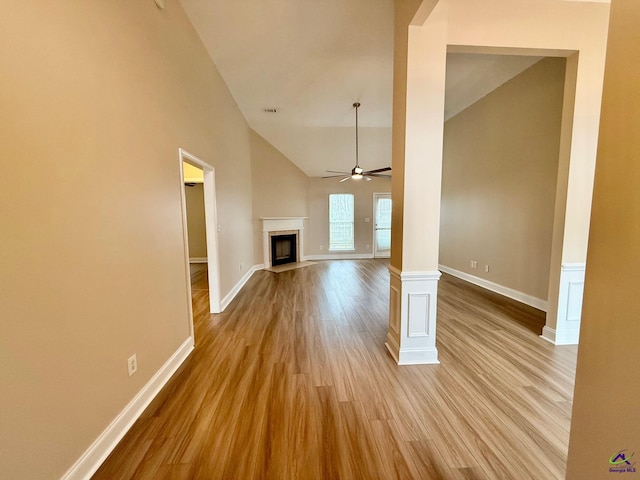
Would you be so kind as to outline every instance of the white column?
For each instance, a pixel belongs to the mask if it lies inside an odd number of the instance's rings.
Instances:
[[[394,190],[394,203],[401,194],[400,208],[394,207],[396,229],[392,234],[403,233],[392,239],[392,264],[391,268],[389,327],[386,346],[398,364],[439,364],[436,346],[436,325],[438,281],[441,275],[438,269],[440,212],[446,59],[447,12],[445,2],[440,2],[434,8],[424,26],[409,26],[408,37],[406,94],[404,99],[394,97],[395,107],[404,114],[407,122],[394,123],[394,127],[404,124],[404,136],[396,134],[396,142],[403,140],[401,147],[394,150],[393,173],[403,179],[403,189]],[[398,216],[401,216],[402,233],[397,231]],[[400,244],[402,261],[398,261],[397,249]],[[397,101],[405,101],[404,106],[397,107]]]
[[[437,284],[441,275],[440,271],[430,272],[401,272],[390,265],[390,295],[389,330],[387,336],[386,347],[399,365],[416,364],[439,364],[436,343]]]

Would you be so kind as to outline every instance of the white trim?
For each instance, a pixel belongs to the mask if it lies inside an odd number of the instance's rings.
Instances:
[[[385,346],[392,356],[396,361],[398,365],[409,365],[432,364],[439,364],[438,353],[437,348],[413,349],[400,349],[398,355],[393,352],[392,347],[386,342]]]
[[[208,263],[208,258],[206,257],[190,257],[189,259],[189,263],[192,264],[203,264]]]
[[[186,196],[184,184],[184,174],[183,163],[188,163],[203,170],[203,186],[205,217],[205,231],[206,235],[208,275],[210,313],[217,313],[221,312],[220,298],[221,294],[220,289],[219,234],[215,177],[215,171],[213,167],[199,158],[180,147],[178,153],[179,166],[180,170],[182,215],[184,246],[186,262],[185,263],[190,321],[190,328],[191,336],[194,336],[193,325],[193,316],[191,302],[191,292],[188,247],[188,238],[186,212]]]
[[[582,263],[563,263],[561,266],[562,271],[567,272],[575,271],[580,272],[584,272],[586,267],[586,265],[583,261]]]
[[[389,264],[388,269],[390,273],[390,295],[389,326],[385,346],[399,365],[420,364],[439,364],[436,344],[437,288],[441,273],[437,271],[409,271],[403,272]]]
[[[370,259],[375,257],[370,253],[361,254],[353,253],[346,253],[344,254],[333,254],[313,255],[309,255],[305,256],[305,260],[336,260],[359,259]]]
[[[89,480],[139,417],[193,350],[194,346],[193,337],[188,337],[183,343],[129,403],[117,416],[67,472],[63,475],[62,480]]]
[[[184,183],[184,166],[183,153],[180,148],[178,152],[178,157],[180,177],[180,190],[181,194],[180,199],[181,216],[182,224],[183,244],[184,266],[185,271],[184,275],[188,322],[189,333],[192,338],[195,338],[194,327],[194,319],[192,301],[191,277],[189,257],[186,199],[186,192]]]
[[[389,331],[386,338],[385,346],[391,355],[394,360],[399,363],[398,353],[400,349],[398,343],[390,331]]]
[[[263,264],[258,264],[251,267],[232,289],[222,300],[221,305],[221,311],[224,311],[233,300],[247,282],[250,279],[254,272],[265,268]]]
[[[439,269],[443,272],[451,275],[486,289],[520,302],[535,308],[546,312],[548,307],[548,303],[547,301],[519,291],[498,284],[487,280],[443,265],[439,265]]]
[[[539,337],[555,345],[556,343],[556,330],[545,325],[543,328],[542,334]]]
[[[377,241],[376,230],[377,208],[377,198],[382,196],[387,197],[391,200],[392,199],[391,192],[373,192],[373,201],[372,234],[372,252],[373,258],[390,258],[391,249],[383,250],[384,253],[380,254],[376,251]]]
[[[412,271],[408,272],[400,272],[400,278],[403,282],[406,281],[411,281],[434,280],[439,280],[441,276],[441,272],[437,271]]]
[[[541,337],[557,345],[571,345],[579,343],[579,338],[586,263],[568,263],[561,265],[558,300],[557,318],[553,319],[547,319],[547,324],[544,328]],[[553,327],[547,326],[551,323]]]
[[[574,345],[578,344],[579,336],[579,328],[567,329],[560,332],[552,328],[545,326],[540,337],[545,340],[556,345]]]
[[[398,280],[407,281],[435,280],[439,280],[441,276],[441,271],[407,271],[403,272],[392,265],[390,263],[387,267],[391,275],[395,276]]]

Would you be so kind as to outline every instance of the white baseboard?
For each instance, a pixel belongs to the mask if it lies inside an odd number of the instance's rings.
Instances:
[[[548,307],[547,301],[524,293],[475,276],[443,265],[439,265],[439,270],[446,273],[471,283],[525,304],[546,312]]]
[[[436,348],[432,347],[420,349],[402,349],[398,347],[396,341],[388,337],[385,346],[392,357],[399,366],[409,365],[439,364],[438,356],[438,352]]]
[[[189,259],[189,263],[192,264],[203,264],[208,263],[208,258],[206,257],[190,257]]]
[[[373,258],[373,254],[369,253],[362,254],[352,253],[334,253],[332,254],[312,255],[308,255],[303,258],[306,260],[336,260],[359,259],[369,259]]]
[[[226,296],[222,299],[221,306],[221,311],[225,310],[249,279],[250,279],[254,272],[259,270],[264,269],[264,264],[258,264],[251,267]]]
[[[568,329],[561,332],[547,326],[545,326],[540,337],[545,340],[555,345],[577,345],[579,342],[579,328]]]
[[[556,330],[552,328],[545,326],[544,325],[542,333],[539,337],[555,345],[556,343]]]
[[[189,336],[177,350],[119,414],[68,471],[63,475],[62,480],[88,480],[96,471],[167,382],[189,355],[194,348],[194,340]]]

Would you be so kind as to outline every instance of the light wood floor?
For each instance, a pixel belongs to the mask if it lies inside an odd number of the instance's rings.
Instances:
[[[555,347],[538,337],[544,323],[543,313],[444,275],[440,281],[437,333],[441,365],[398,367],[385,350],[389,281],[385,261],[358,261],[329,261],[285,273],[256,272],[224,314],[207,314],[206,272],[198,265],[193,272],[196,349],[99,470],[93,479],[306,479],[549,479],[564,478],[577,347]]]

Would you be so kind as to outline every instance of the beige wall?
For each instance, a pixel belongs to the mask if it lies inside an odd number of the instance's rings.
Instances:
[[[637,478],[638,473],[609,473],[609,458],[620,450],[627,449],[627,455],[636,453],[631,462],[640,471],[640,376],[639,361],[640,329],[637,322],[640,317],[640,298],[638,291],[640,264],[640,197],[638,193],[640,185],[640,142],[638,136],[640,125],[640,92],[637,85],[640,74],[640,3],[635,0],[612,0],[611,23],[608,46],[598,152],[587,262],[585,287],[567,472],[568,480],[623,478]]]
[[[204,191],[202,183],[198,183],[192,186],[185,186],[186,205],[189,255],[190,258],[202,258],[207,257],[206,232],[205,221],[204,198]]]
[[[253,194],[254,256],[254,265],[263,263],[262,228],[261,217],[308,217],[308,202],[307,195],[309,178],[285,156],[262,137],[252,130],[250,135],[251,143],[251,158]]]
[[[249,128],[177,1],[169,0],[163,12],[152,2],[67,2],[63,5],[41,0],[10,0],[5,3],[0,39],[0,150],[3,159],[0,180],[0,215],[3,233],[0,254],[0,318],[3,326],[0,344],[0,432],[0,479],[59,479],[189,336],[188,313],[181,214],[179,146],[216,167],[222,294],[227,293],[245,273],[237,269],[240,262],[251,265],[254,258],[252,218]],[[125,360],[135,352],[138,357],[138,373],[128,378]]]
[[[339,178],[322,179],[318,178],[311,178],[309,182],[309,218],[306,231],[305,245],[306,255],[340,255],[340,252],[328,252],[329,233],[328,216],[329,193],[354,193],[354,229],[355,251],[343,255],[373,255],[373,193],[391,193],[391,180],[386,178],[376,178],[369,182],[351,180],[339,183]],[[369,217],[369,223],[365,219]]]
[[[564,58],[546,58],[536,64],[445,123],[444,138],[440,244],[440,264],[490,281],[543,300],[547,297],[560,136],[565,62]],[[470,259],[478,261],[478,269],[470,268]],[[483,265],[489,265],[489,273],[484,272]]]

